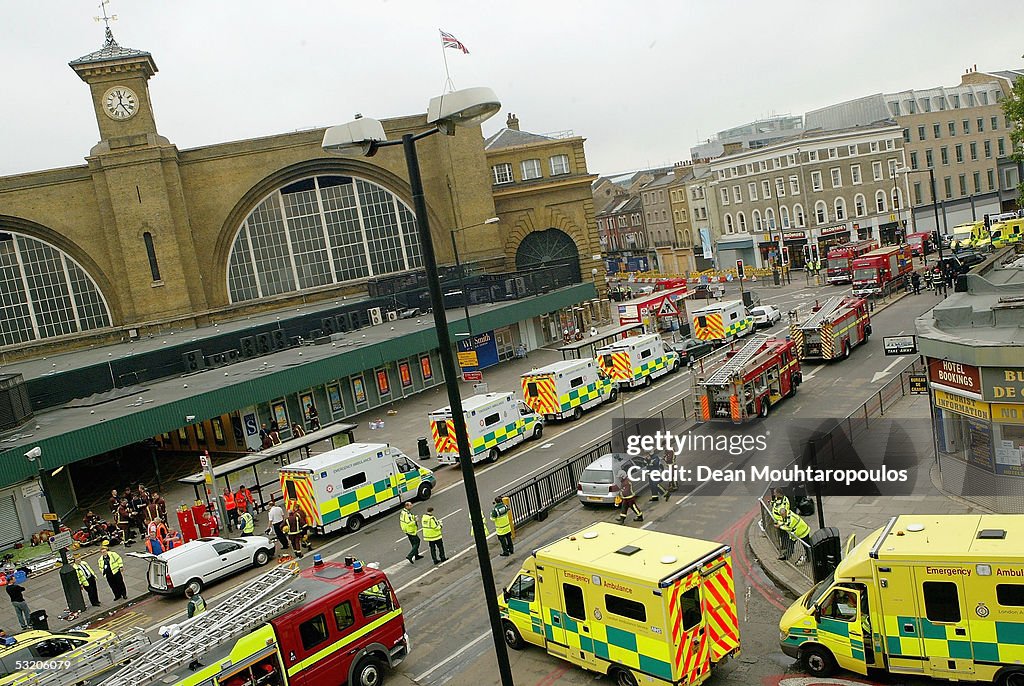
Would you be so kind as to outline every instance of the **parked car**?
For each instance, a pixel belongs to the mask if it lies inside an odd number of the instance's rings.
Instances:
[[[718,283],[711,283],[709,284],[698,284],[690,291],[692,299],[702,300],[708,300],[720,298],[725,294],[725,287]]]
[[[198,592],[214,581],[239,573],[251,567],[263,566],[274,557],[274,544],[265,536],[244,536],[238,539],[227,539],[219,537],[203,537],[171,549],[159,555],[144,553],[128,553],[133,556],[150,560],[147,575],[148,587],[151,592],[163,595],[183,594],[189,589]]]
[[[678,354],[681,363],[692,366],[696,360],[712,352],[716,348],[712,342],[691,338],[687,338],[677,342],[672,342],[668,345]]]
[[[755,328],[759,328],[763,327],[767,328],[772,326],[781,320],[782,316],[781,312],[777,307],[770,305],[765,305],[752,308],[749,310],[754,322]]]
[[[585,506],[602,505],[613,505],[619,492],[619,483],[618,474],[623,471],[627,472],[635,464],[637,459],[623,453],[610,453],[601,456],[586,467],[581,475],[577,488],[577,493],[581,503]],[[649,487],[649,483],[633,481],[634,493],[638,494]]]
[[[962,265],[967,268],[969,268],[984,261],[987,258],[976,250],[962,250],[954,253],[953,257]]]
[[[9,644],[0,643],[0,685],[5,686],[19,684],[32,679],[34,670],[30,669],[25,665],[54,661],[60,665],[59,657],[93,642],[106,641],[114,639],[114,634],[106,630],[72,631],[29,630],[9,637]]]
[[[952,248],[957,249],[962,245],[966,245],[970,240],[972,235],[970,231],[966,232],[960,232],[952,234],[946,234],[941,236],[943,250]]]

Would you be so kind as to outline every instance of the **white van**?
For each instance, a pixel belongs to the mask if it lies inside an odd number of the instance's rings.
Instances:
[[[645,334],[622,339],[596,351],[598,363],[603,371],[620,386],[631,388],[639,386],[648,386],[652,380],[676,371],[680,368],[681,362],[678,354],[666,345],[659,334]]]
[[[579,418],[583,411],[607,401],[613,401],[617,394],[614,382],[597,364],[593,357],[555,362],[523,374],[522,379],[523,396],[527,405],[547,420],[562,419],[566,417]]]
[[[396,507],[410,499],[429,499],[435,480],[432,471],[419,465],[397,448],[384,444],[354,443],[283,466],[279,470],[286,510],[297,504],[307,516],[307,524],[323,535],[342,528],[356,532],[369,517]]]
[[[696,339],[707,341],[730,341],[753,333],[755,329],[753,317],[748,313],[743,301],[733,300],[705,306],[692,312],[693,334]]]
[[[161,595],[182,595],[189,589],[198,593],[210,583],[246,570],[251,567],[258,567],[266,564],[274,555],[274,544],[265,536],[244,536],[238,539],[228,539],[217,537],[206,537],[197,539],[173,548],[159,555],[132,552],[127,555],[149,560],[147,578],[149,591]]]
[[[541,438],[544,422],[543,418],[511,392],[494,392],[462,399],[462,408],[474,464],[484,460],[495,462],[501,453],[530,438]],[[429,413],[428,418],[439,464],[457,464],[459,456],[454,423],[450,405]]]

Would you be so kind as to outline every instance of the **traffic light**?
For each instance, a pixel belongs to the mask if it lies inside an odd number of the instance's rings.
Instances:
[[[988,213],[983,216],[984,226],[986,229],[990,228],[991,223],[990,216]]]
[[[744,261],[740,259],[736,260],[736,267],[737,277],[741,279],[745,277],[744,265]]]
[[[938,229],[932,232],[931,238],[934,245],[938,248],[941,244],[940,242],[941,238]]]

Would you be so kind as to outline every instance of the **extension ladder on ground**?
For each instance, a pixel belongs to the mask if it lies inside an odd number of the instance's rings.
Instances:
[[[844,296],[834,296],[825,302],[809,319],[802,323],[798,324],[798,328],[805,330],[814,330],[820,328],[823,322],[830,318],[839,307],[844,299]]]
[[[180,632],[166,639],[160,639],[144,654],[102,682],[100,686],[143,686],[164,677],[168,673],[201,657],[226,642],[237,638],[304,600],[306,592],[283,588],[299,571],[295,561],[275,568],[245,584],[216,606],[178,625]]]
[[[704,385],[722,385],[728,383],[735,372],[742,369],[754,357],[769,338],[769,335],[759,334],[753,336],[746,345],[730,357],[703,382]]]
[[[142,628],[134,628],[119,634],[112,634],[104,638],[90,642],[73,650],[54,657],[52,661],[57,668],[28,674],[12,682],[9,686],[72,686],[100,675],[140,655],[150,643]]]

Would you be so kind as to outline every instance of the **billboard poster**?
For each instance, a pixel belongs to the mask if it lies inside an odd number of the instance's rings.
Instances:
[[[457,342],[457,351],[462,371],[476,371],[497,365],[499,361],[496,338],[493,331],[489,331],[474,336],[471,340],[461,340]],[[476,357],[475,361],[471,359],[474,352]],[[467,364],[463,364],[464,359]]]
[[[353,397],[356,405],[366,404],[367,400],[366,391],[364,379],[362,375],[356,375],[351,378],[351,382]]]

